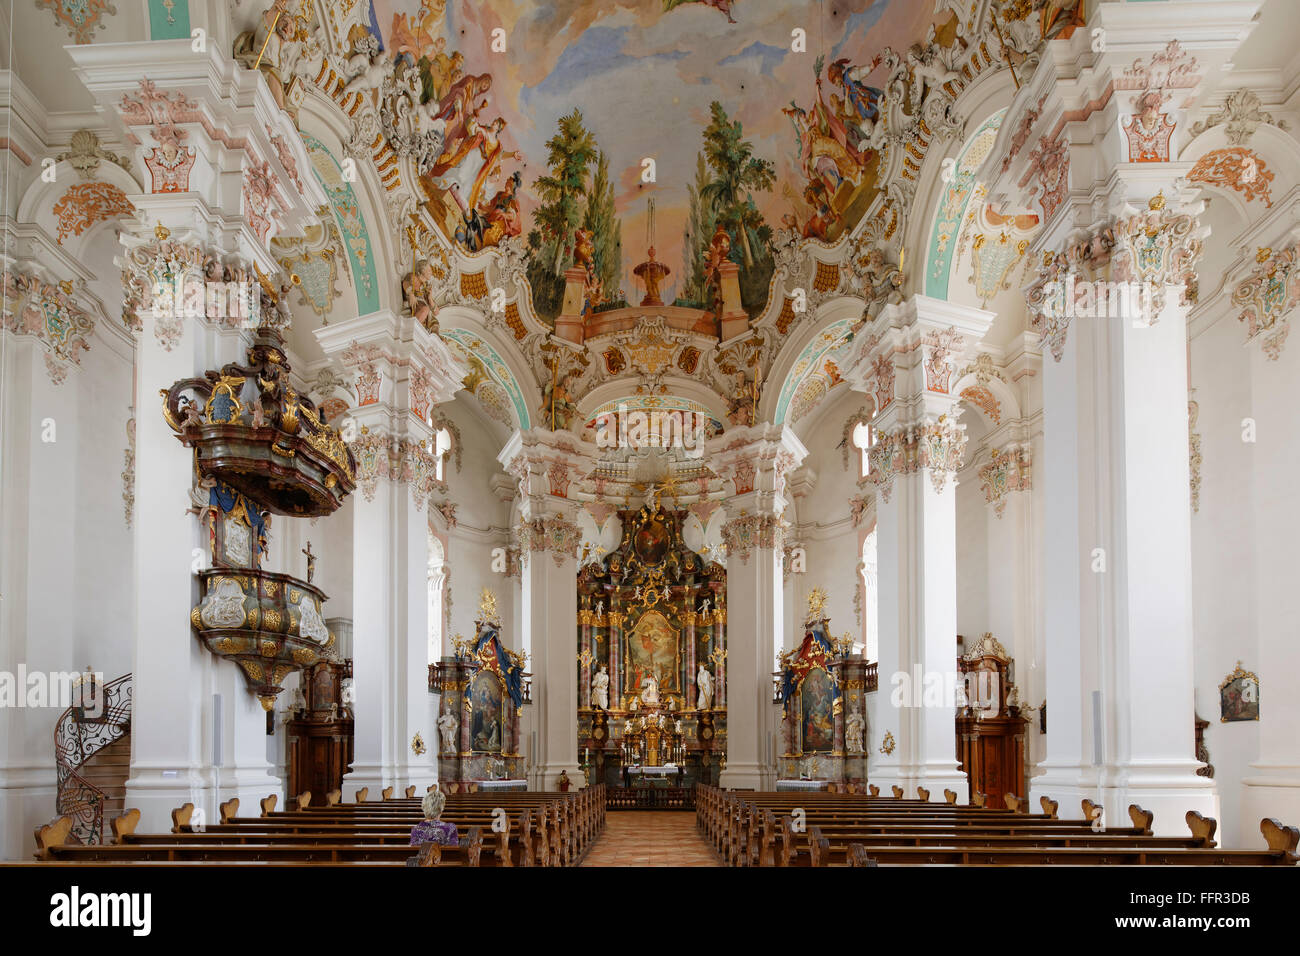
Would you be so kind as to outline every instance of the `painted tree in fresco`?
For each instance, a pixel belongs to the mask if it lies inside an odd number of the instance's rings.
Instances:
[[[595,249],[593,257],[596,273],[608,295],[616,295],[621,268],[621,227],[615,215],[613,184],[610,180],[606,155],[598,150],[593,134],[585,127],[581,111],[577,110],[559,119],[557,133],[548,140],[548,172],[534,182],[542,202],[535,214],[536,227],[526,236],[529,259],[527,274],[533,293],[533,303],[539,315],[553,319],[561,308],[564,291],[563,273],[573,262],[575,233],[580,227],[590,233]],[[591,165],[595,165],[594,175],[589,175]]]
[[[557,276],[563,273],[572,257],[572,238],[582,219],[588,167],[597,154],[594,137],[584,126],[581,112],[575,109],[572,113],[560,118],[558,132],[547,142],[549,174],[539,177],[534,184],[543,201],[535,215],[544,239],[554,247],[553,271]]]
[[[601,281],[607,299],[615,298],[618,294],[622,268],[621,222],[616,218],[614,190],[609,174],[608,155],[602,151],[598,153],[582,227],[593,237],[595,249],[594,259],[597,276]]]
[[[716,224],[716,220],[711,206],[701,200],[701,194],[710,180],[709,168],[703,152],[697,154],[697,163],[695,183],[688,186],[689,204],[688,222],[683,237],[683,261],[685,265],[685,281],[680,304],[703,308],[708,299],[707,282],[705,275],[705,258]]]
[[[721,104],[715,100],[711,105],[711,121],[704,131],[704,154],[713,178],[701,189],[700,200],[726,228],[732,240],[733,256],[738,248],[741,254],[740,283],[743,303],[749,311],[763,307],[773,267],[771,248],[772,231],[759,211],[753,197],[754,191],[771,191],[775,182],[775,166],[771,161],[755,157],[752,142],[744,139],[741,122],[731,122]]]

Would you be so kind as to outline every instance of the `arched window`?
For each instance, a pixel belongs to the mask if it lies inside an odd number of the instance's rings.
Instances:
[[[448,429],[442,428],[437,431],[434,437],[434,454],[436,462],[436,478],[440,481],[444,480],[445,468],[445,455],[451,448],[451,435]]]
[[[854,447],[859,448],[860,464],[860,478],[869,475],[869,449],[875,444],[875,434],[870,425],[865,422],[859,422],[853,429],[852,438]]]
[[[870,661],[878,661],[878,585],[877,562],[877,533],[874,528],[865,538],[862,549],[860,571],[862,578],[863,608],[863,632],[866,658]]]
[[[445,550],[440,539],[430,533],[429,540],[428,579],[428,663],[436,663],[443,655],[443,639],[444,593],[446,578]]]

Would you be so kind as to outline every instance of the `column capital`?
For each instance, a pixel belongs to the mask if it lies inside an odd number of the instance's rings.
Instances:
[[[857,332],[848,358],[840,372],[855,390],[871,395],[874,403],[873,424],[879,429],[892,429],[954,415],[958,397],[951,392],[961,368],[992,324],[995,314],[983,309],[957,304],[917,294],[900,303],[886,305],[877,316]]]
[[[314,333],[327,356],[343,365],[355,383],[356,406],[348,413],[361,432],[349,440],[358,462],[358,484],[366,501],[372,500],[380,477],[410,484],[417,511],[434,491],[446,491],[445,482],[438,478],[438,462],[433,452],[432,405],[451,399],[466,371],[439,337],[426,331],[414,318],[382,310],[321,328]]]
[[[126,142],[134,144],[148,192],[130,198],[145,221],[158,220],[174,232],[188,227],[206,235],[210,243],[257,265],[268,276],[279,269],[269,248],[271,237],[303,236],[305,227],[317,221],[316,210],[328,202],[322,186],[309,172],[310,160],[290,117],[278,107],[262,75],[242,68],[211,39],[203,52],[195,52],[189,39],[69,47],[75,73]]]
[[[1259,0],[1227,0],[1219,3],[1099,4],[1089,11],[1089,24],[1068,39],[1046,43],[1040,65],[1017,94],[1002,123],[996,142],[976,178],[989,184],[988,200],[1005,214],[1020,210],[1015,197],[1032,194],[1032,209],[1044,222],[1036,248],[1055,248],[1062,243],[1057,231],[1097,220],[1096,204],[1113,205],[1103,197],[1113,186],[1116,175],[1130,180],[1129,189],[1144,202],[1191,167],[1171,162],[1193,135],[1187,112],[1206,82],[1221,76],[1232,55],[1253,29]]]
[[[568,495],[571,483],[585,477],[596,468],[596,460],[582,446],[581,442],[571,433],[538,427],[514,432],[498,456],[498,460],[505,471],[515,479],[519,495],[524,499],[525,514],[558,509],[571,516],[578,504],[569,500]]]
[[[429,332],[411,316],[400,315],[390,310],[381,310],[320,328],[314,333],[326,355],[339,361],[356,378],[357,418],[379,421],[376,417],[392,416],[394,425],[403,422],[422,437],[430,438],[432,406],[451,400],[468,371],[438,335]]]
[[[710,441],[707,453],[713,469],[718,476],[732,485],[732,494],[727,500],[729,510],[741,508],[757,513],[777,515],[783,512],[786,504],[787,480],[808,455],[807,449],[789,425],[759,424],[732,429]]]
[[[1043,250],[1037,275],[1025,292],[1029,325],[1058,363],[1063,357],[1068,330],[1074,317],[1155,324],[1165,307],[1168,286],[1180,287],[1180,302],[1187,306],[1197,297],[1196,265],[1202,255],[1204,239],[1210,231],[1198,221],[1205,202],[1191,199],[1185,189],[1169,197],[1157,192],[1140,210],[1123,201],[1112,216],[1088,228],[1072,230],[1060,250]]]

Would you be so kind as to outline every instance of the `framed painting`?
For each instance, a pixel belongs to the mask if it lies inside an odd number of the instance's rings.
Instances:
[[[1251,721],[1259,719],[1259,680],[1256,674],[1244,670],[1238,660],[1236,667],[1219,686],[1221,702],[1221,722]]]
[[[642,614],[626,636],[625,672],[624,691],[630,694],[640,694],[644,679],[653,676],[657,682],[660,694],[680,692],[679,679],[679,631],[660,610],[649,610]]]
[[[469,686],[471,733],[471,750],[476,753],[501,753],[505,731],[502,682],[492,671],[480,670],[472,679]]]
[[[799,705],[800,750],[803,754],[834,751],[834,727],[832,678],[824,669],[816,667],[808,671],[799,688]]]

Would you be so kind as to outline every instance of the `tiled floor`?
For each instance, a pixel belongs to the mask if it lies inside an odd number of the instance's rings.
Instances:
[[[590,867],[622,867],[721,866],[719,859],[697,830],[695,812],[673,811],[611,811],[607,813],[605,829],[581,864]]]

